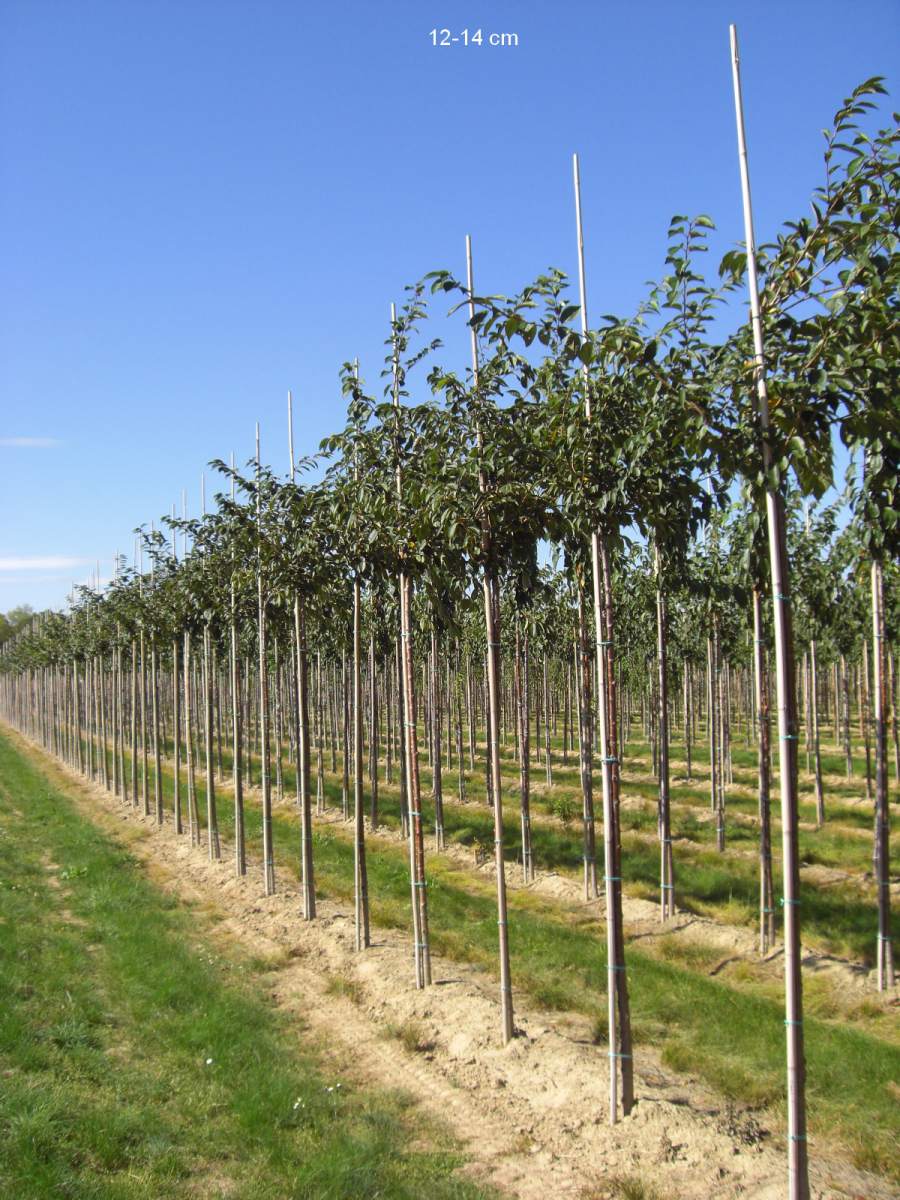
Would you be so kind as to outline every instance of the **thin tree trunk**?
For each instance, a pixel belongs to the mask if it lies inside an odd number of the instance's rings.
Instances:
[[[162,786],[162,776],[159,719],[159,693],[158,670],[158,657],[155,639],[151,639],[151,690],[154,764],[154,794],[156,823],[161,826],[164,818]]]
[[[150,816],[148,785],[148,768],[146,682],[146,661],[144,628],[140,632],[140,729],[141,751],[141,793],[143,816]]]
[[[876,877],[878,892],[877,986],[880,992],[893,988],[894,978],[892,944],[890,922],[890,865],[889,844],[890,822],[888,799],[887,745],[885,711],[885,630],[883,588],[883,569],[880,561],[873,560],[871,570],[871,591],[873,642],[873,716],[875,751],[876,816]]]
[[[184,725],[184,730],[188,799],[188,816],[191,845],[200,846],[199,814],[197,800],[194,755],[192,705],[191,686],[191,639],[189,631],[185,630],[183,636]]]
[[[401,607],[401,642],[403,675],[406,775],[409,813],[410,866],[414,931],[414,954],[416,983],[417,989],[431,984],[431,969],[428,925],[424,843],[416,718],[415,674],[412,655],[411,634],[411,601],[409,580],[405,574],[401,574],[399,584]]]
[[[500,976],[501,1037],[504,1045],[513,1037],[514,1029],[508,933],[508,922],[503,834],[501,760],[500,755],[500,709],[501,701],[499,591],[491,559],[492,547],[489,517],[484,512],[481,519],[482,583],[486,642],[487,722],[488,761],[494,814],[494,831],[498,918],[498,941]],[[474,290],[471,245],[471,238],[466,237],[467,277],[470,322],[474,320]],[[473,381],[477,389],[479,370],[475,324],[470,324]],[[483,464],[479,461],[479,493],[484,497],[487,491],[487,482]],[[476,432],[479,460],[483,451],[482,433],[479,427]]]
[[[312,826],[312,807],[310,781],[310,745],[308,679],[308,654],[306,640],[305,609],[299,593],[294,595],[294,633],[296,644],[296,701],[298,717],[298,753],[297,776],[301,823],[301,887],[303,916],[306,921],[316,917],[316,904],[313,865]]]
[[[530,800],[529,722],[528,671],[528,637],[521,638],[519,621],[517,616],[515,640],[515,688],[517,703],[520,780],[520,797],[523,881],[527,885],[533,878],[533,859],[531,841]]]
[[[552,760],[551,720],[551,710],[548,657],[545,650],[542,657],[543,702],[544,714],[545,781],[548,788],[553,787]]]
[[[712,813],[717,814],[718,802],[718,713],[716,680],[717,676],[716,643],[713,631],[715,619],[713,616],[713,624],[707,640],[707,680],[708,684],[707,701],[707,725],[709,741],[710,773],[710,805]],[[720,834],[717,829],[717,846]]]
[[[380,738],[380,709],[378,701],[378,680],[375,647],[375,636],[373,631],[369,643],[369,676],[370,734],[370,826],[373,831],[378,827],[378,790],[379,786],[378,773]]]
[[[685,658],[684,665],[684,724],[686,763],[686,777],[688,781],[692,780],[692,738],[693,716],[693,690],[691,684],[691,672],[690,663]]]
[[[717,848],[720,852],[725,850],[726,831],[725,826],[725,777],[726,705],[724,691],[724,672],[722,668],[719,634],[718,615],[714,613],[713,624],[714,655],[717,671],[714,683],[717,698],[718,740],[716,807],[716,824]]]
[[[277,635],[273,637],[274,715],[275,783],[275,793],[278,802],[283,802],[284,797],[283,776],[283,728],[282,705],[282,669],[279,639]]]
[[[593,722],[591,688],[591,666],[582,582],[579,578],[578,585],[577,631],[574,666],[578,704],[579,732],[579,761],[583,806],[583,877],[586,900],[594,900],[598,895],[595,818],[593,796]]]
[[[467,653],[466,658],[466,712],[469,735],[469,770],[474,773],[475,767],[475,699],[472,678],[472,659]]]
[[[202,666],[204,701],[204,731],[207,799],[207,823],[209,856],[211,860],[219,860],[221,855],[217,817],[213,760],[213,698],[211,672],[211,634],[209,625],[205,625],[203,636],[203,662]]]
[[[659,550],[655,549],[657,630],[658,708],[659,778],[659,829],[661,864],[660,887],[660,916],[663,921],[675,915],[674,863],[671,830],[670,801],[667,655],[667,608],[666,599],[662,586]]]
[[[815,775],[815,790],[817,821],[817,827],[821,828],[825,821],[825,812],[821,762],[819,725],[818,718],[818,685],[817,648],[815,638],[810,643],[810,682],[811,730]]]
[[[370,930],[365,841],[363,779],[363,730],[361,656],[361,585],[357,576],[353,585],[353,722],[354,764],[354,855],[355,943],[357,952],[370,945]]]
[[[323,695],[321,653],[317,651],[315,676],[316,682],[315,710],[316,726],[317,815],[323,815],[325,810],[324,797],[324,724],[325,724]]]
[[[430,720],[432,747],[433,792],[435,811],[435,835],[436,849],[441,852],[444,848],[444,816],[443,809],[441,731],[442,726],[441,709],[439,659],[439,649],[437,633],[432,626],[431,637],[432,680],[431,693],[432,697]]]
[[[232,615],[230,631],[230,660],[232,707],[232,778],[234,798],[235,856],[235,871],[238,876],[246,875],[246,843],[243,799],[241,681],[240,670],[238,631],[235,615],[234,585],[232,583],[231,602]]]
[[[772,861],[770,806],[770,722],[768,676],[764,641],[762,633],[762,601],[759,587],[753,587],[754,662],[755,695],[758,742],[758,781],[760,840],[759,846],[760,868],[760,952],[763,956],[775,942],[775,915]]]
[[[219,668],[217,647],[213,644],[212,651],[212,671],[214,687],[213,696],[215,719],[217,777],[219,781],[224,781],[224,774],[222,750],[222,713],[221,690],[221,677]]]
[[[498,617],[499,601],[494,577],[490,568],[485,567],[483,582],[485,625],[487,649],[488,719],[488,751],[493,799],[495,858],[497,890],[500,979],[501,1039],[503,1044],[507,1044],[514,1034],[513,1010],[508,935],[508,922],[503,835],[502,792],[500,746],[500,634]]]
[[[117,713],[119,726],[118,735],[119,775],[121,782],[123,802],[127,803],[129,799],[125,765],[125,699],[121,636],[121,631],[117,628],[116,668]],[[173,669],[177,672],[177,658],[176,665]]]
[[[179,656],[178,641],[177,637],[172,639],[172,686],[173,708],[173,767],[174,771],[173,818],[176,835],[181,835],[183,831],[183,822],[181,800],[181,683],[179,667]]]
[[[261,566],[257,569],[258,628],[258,678],[261,785],[264,895],[268,896],[275,893],[275,884],[270,767],[269,688],[267,652],[267,619]]]
[[[346,654],[342,654],[340,669],[341,718],[340,725],[340,734],[342,745],[342,814],[344,820],[349,820],[349,791],[350,783],[349,774],[350,752],[350,681]],[[337,676],[335,676],[335,700],[337,689]]]
[[[466,786],[465,763],[463,744],[463,719],[462,715],[463,699],[463,685],[462,680],[459,648],[457,642],[456,653],[456,668],[454,675],[455,709],[454,713],[457,754],[458,798],[460,804],[464,804],[466,800]]]
[[[869,674],[869,664],[868,641],[864,638],[863,643],[860,706],[860,725],[865,749],[866,795],[869,800],[873,797],[872,752],[870,733],[871,721],[871,698]]]
[[[900,783],[900,735],[898,733],[897,697],[895,658],[892,647],[888,647],[887,655],[888,659],[888,691],[887,704],[889,709],[894,757],[894,774],[896,783]]]
[[[634,1103],[632,1041],[630,1019],[630,1004],[625,966],[625,950],[622,887],[620,812],[620,759],[614,752],[618,744],[618,713],[616,679],[615,632],[611,571],[607,543],[600,538],[599,547],[602,572],[603,600],[603,633],[599,638],[602,657],[606,664],[605,698],[598,688],[598,707],[607,704],[608,748],[605,755],[609,758],[611,803],[613,826],[613,896],[612,917],[615,939],[615,978],[618,1012],[618,1032],[616,1056],[621,1065],[623,1115],[629,1115]]]
[[[845,656],[840,654],[840,670],[843,695],[843,736],[846,772],[847,779],[851,779],[853,774],[850,723],[850,687],[849,672]]]

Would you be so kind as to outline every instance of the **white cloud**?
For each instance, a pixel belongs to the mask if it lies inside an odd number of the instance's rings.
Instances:
[[[7,593],[11,590],[21,593],[22,589],[31,587],[35,585],[52,584],[56,593],[63,587],[68,591],[69,586],[65,581],[65,577],[58,574],[27,574],[17,573],[8,575],[0,574],[0,592]],[[25,595],[22,599],[34,604],[34,597]],[[9,600],[4,600],[2,606],[8,604]]]
[[[0,446],[7,447],[34,448],[51,448],[61,445],[60,439],[51,437],[26,436],[24,437],[0,437]]]
[[[41,571],[57,571],[61,572],[79,568],[94,560],[82,557],[52,556],[0,556],[0,572]]]

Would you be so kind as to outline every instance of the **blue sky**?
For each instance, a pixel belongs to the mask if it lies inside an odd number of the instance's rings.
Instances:
[[[742,238],[727,23],[738,22],[758,238],[764,240],[804,209],[820,177],[822,129],[851,87],[872,74],[895,75],[900,11],[894,0],[637,3],[432,0],[335,0],[330,5],[281,0],[0,0],[0,235],[3,243],[0,336],[0,612],[18,603],[61,605],[72,580],[86,580],[97,558],[106,576],[115,550],[130,551],[133,527],[159,517],[187,491],[190,511],[199,510],[199,478],[209,458],[251,455],[255,420],[261,422],[264,459],[286,469],[285,392],[295,392],[297,453],[310,453],[344,418],[337,374],[342,362],[358,354],[363,375],[377,387],[391,299],[402,299],[402,286],[435,267],[464,271],[464,234],[473,236],[477,285],[490,292],[516,289],[550,264],[575,273],[570,154],[580,152],[591,313],[630,312],[662,269],[670,214],[708,212],[717,223],[716,253]],[[431,46],[434,27],[518,34],[518,47]],[[457,323],[447,329],[445,359],[464,354],[465,330]]]

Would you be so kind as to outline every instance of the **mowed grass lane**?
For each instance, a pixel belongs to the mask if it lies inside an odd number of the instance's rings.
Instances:
[[[455,1175],[459,1155],[425,1149],[432,1137],[402,1096],[335,1086],[314,1054],[263,997],[260,963],[204,942],[200,919],[149,883],[129,853],[83,818],[66,795],[0,733],[0,1195],[31,1200],[53,1197],[129,1200],[225,1195],[247,1200],[389,1197],[473,1200],[486,1194]]]

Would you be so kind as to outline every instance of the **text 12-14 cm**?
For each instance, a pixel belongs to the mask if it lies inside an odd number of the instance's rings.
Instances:
[[[464,29],[455,35],[452,30],[446,28],[440,29],[435,28],[430,31],[429,36],[433,45],[437,47],[447,47],[455,45],[467,46],[515,47],[519,46],[519,38],[517,33],[485,33],[481,28],[474,30]]]

